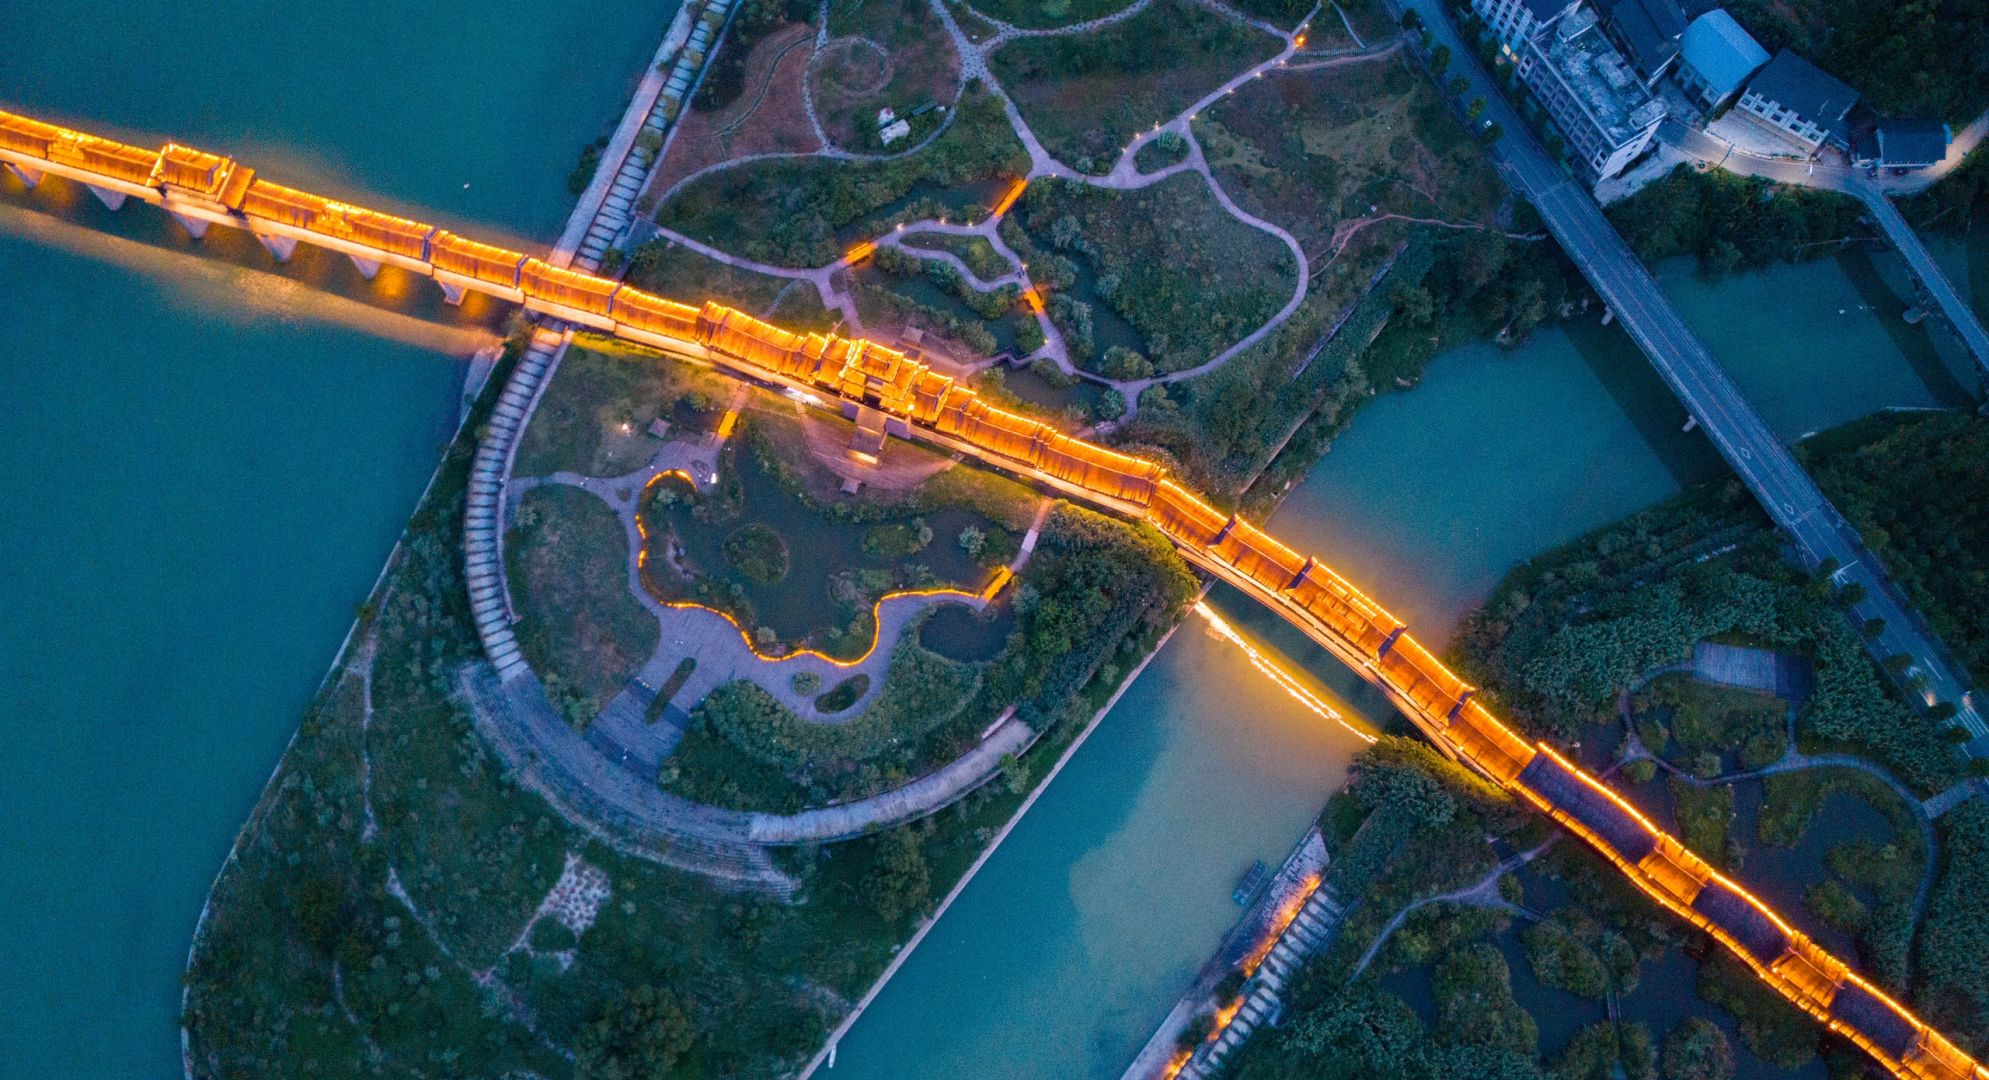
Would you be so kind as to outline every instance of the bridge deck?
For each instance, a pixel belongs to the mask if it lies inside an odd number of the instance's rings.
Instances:
[[[1943,270],[1918,236],[1886,195],[1867,184],[1859,183],[1853,189],[1907,263],[1913,275],[1956,333],[1985,376],[1989,379],[1989,334],[1972,308],[1957,292]]]

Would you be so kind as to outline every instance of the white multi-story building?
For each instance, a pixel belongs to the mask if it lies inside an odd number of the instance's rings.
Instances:
[[[1751,79],[1736,106],[1780,133],[1813,155],[1825,142],[1848,143],[1847,116],[1859,97],[1855,91],[1797,54],[1783,48]]]
[[[1575,7],[1580,0],[1471,0],[1471,7],[1493,32],[1508,56],[1518,58],[1527,42],[1544,26],[1554,21]]]
[[[1616,51],[1598,28],[1596,15],[1579,8],[1540,30],[1528,41],[1518,69],[1565,139],[1571,157],[1579,163],[1591,183],[1616,175],[1648,147],[1667,109],[1653,97],[1633,67]]]

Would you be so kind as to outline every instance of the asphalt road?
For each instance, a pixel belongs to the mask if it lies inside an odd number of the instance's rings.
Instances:
[[[1864,587],[1865,598],[1852,609],[1856,620],[1883,619],[1884,631],[1868,645],[1877,658],[1902,654],[1913,658],[1912,673],[1924,680],[1926,700],[1954,701],[1971,738],[1969,753],[1989,757],[1989,729],[1970,697],[1965,674],[1900,596],[1883,567],[1754,410],[1705,345],[1690,330],[1649,273],[1603,215],[1593,197],[1552,161],[1460,38],[1439,0],[1401,0],[1402,6],[1418,11],[1437,42],[1447,45],[1453,57],[1445,76],[1462,76],[1469,86],[1464,97],[1485,99],[1484,119],[1496,122],[1502,133],[1494,146],[1501,170],[1514,189],[1534,204],[1549,229],[1729,463],[1810,566],[1834,559],[1839,585],[1855,582]]]

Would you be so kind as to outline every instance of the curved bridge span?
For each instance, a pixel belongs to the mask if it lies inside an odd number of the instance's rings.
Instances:
[[[211,222],[251,230],[282,260],[302,241],[347,254],[368,274],[387,262],[437,281],[452,301],[472,290],[520,303],[534,311],[653,347],[671,356],[838,403],[846,414],[881,415],[888,431],[966,453],[997,467],[1158,529],[1194,564],[1271,608],[1384,691],[1434,744],[1580,836],[1654,901],[1711,935],[1785,998],[1858,1045],[1897,1076],[1928,1080],[1989,1080],[1989,1070],[1640,814],[1634,807],[1544,743],[1529,741],[1503,723],[1395,617],[1316,558],[1301,555],[1237,516],[1224,514],[1172,479],[1162,465],[1093,444],[981,400],[975,391],[893,350],[865,340],[789,332],[716,303],[693,307],[411,220],[378,213],[271,183],[235,161],[174,144],[149,151],[0,111],[0,160],[32,186],[49,172],[87,185],[114,208],[130,196],[161,205],[198,236]]]

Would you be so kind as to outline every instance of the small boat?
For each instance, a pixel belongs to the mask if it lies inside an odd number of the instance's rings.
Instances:
[[[1257,860],[1242,877],[1232,895],[1233,902],[1240,906],[1246,905],[1264,881],[1268,872],[1268,866],[1261,860]]]

